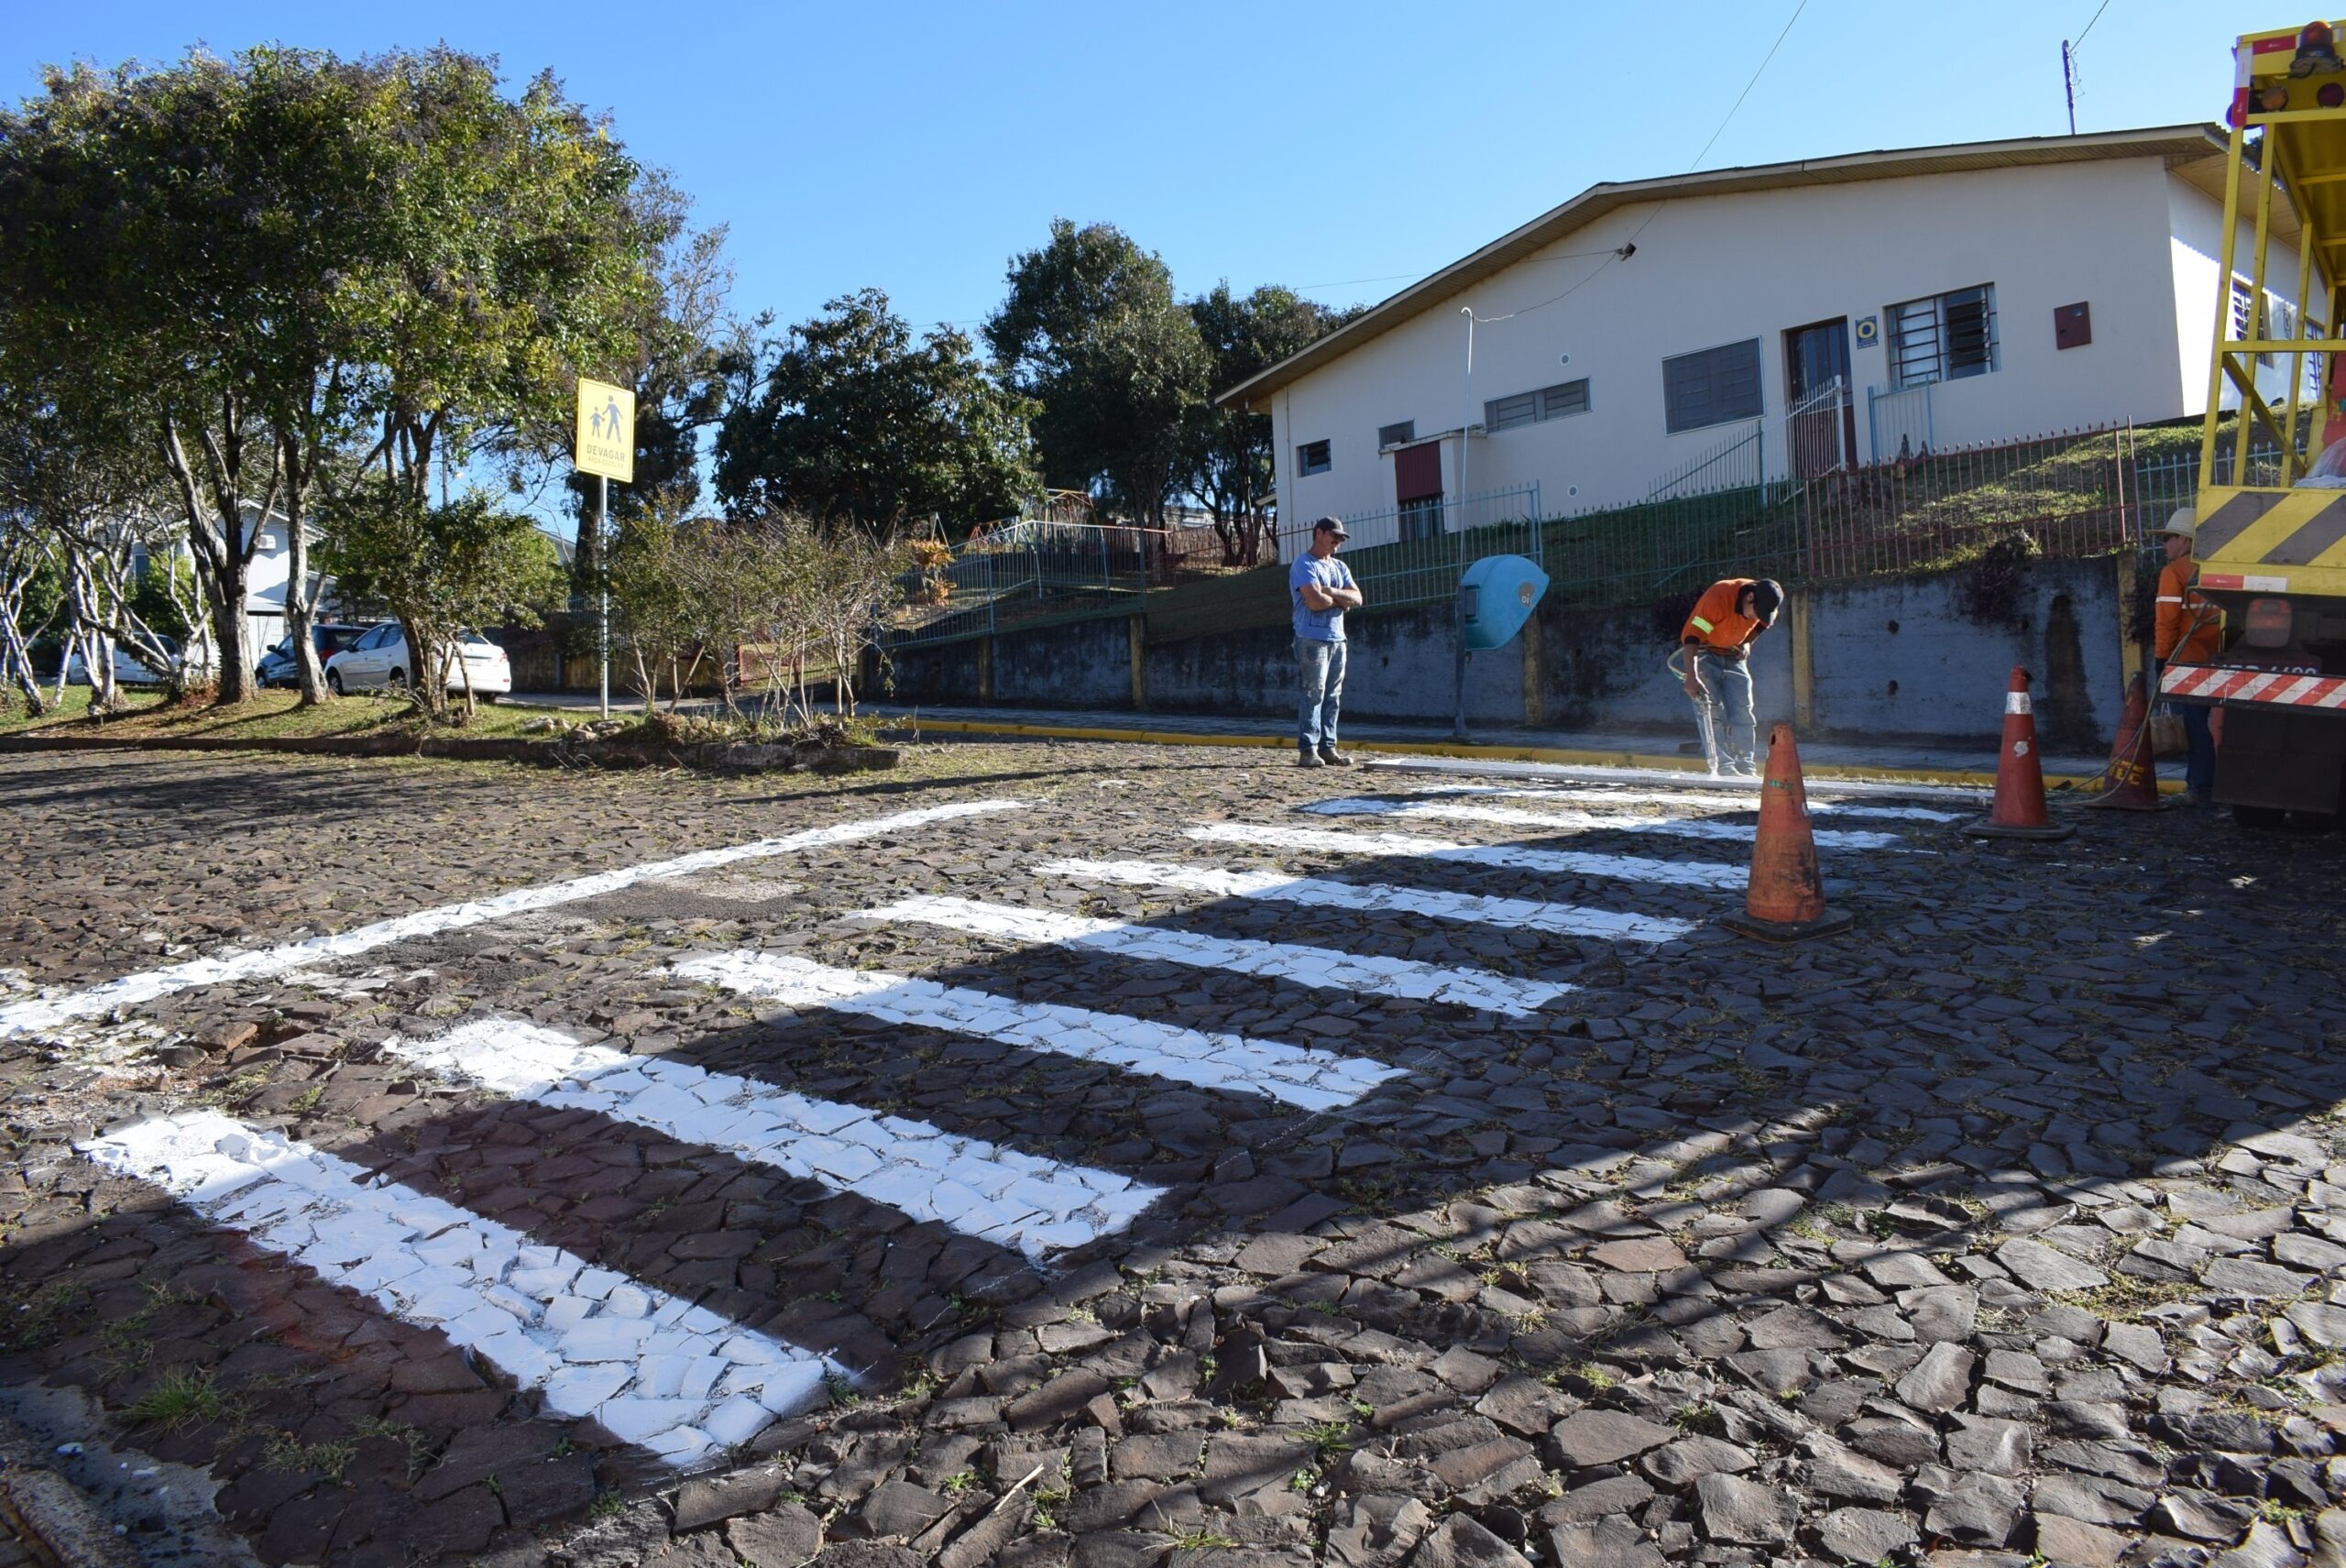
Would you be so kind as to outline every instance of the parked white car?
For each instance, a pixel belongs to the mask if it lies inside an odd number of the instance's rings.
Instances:
[[[158,686],[164,684],[165,675],[149,667],[118,642],[113,649],[112,658],[114,679],[118,686]],[[77,648],[69,655],[64,674],[67,685],[91,685],[90,674],[82,652]],[[175,663],[179,661],[180,649],[176,640],[159,633],[156,640],[171,654]]]
[[[335,694],[407,686],[416,674],[400,623],[387,622],[374,628],[326,662],[325,677],[329,686]],[[512,689],[510,663],[504,650],[479,634],[467,631],[460,638],[463,668],[450,658],[443,670],[446,689],[461,693],[468,684],[474,694],[491,696],[509,694]]]

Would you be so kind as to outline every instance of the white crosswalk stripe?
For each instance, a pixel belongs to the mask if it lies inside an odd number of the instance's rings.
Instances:
[[[1749,843],[1757,837],[1755,825],[1655,817],[1606,816],[1573,811],[1547,812],[1448,799],[1390,800],[1362,797],[1335,799],[1300,806],[1300,810],[1321,816],[1365,816],[1464,821],[1538,828],[1564,832],[1615,831]],[[1821,849],[1869,850],[1914,848],[1897,834],[1880,831],[1813,828],[1814,844]]]
[[[1187,837],[1205,842],[1244,844],[1289,852],[1311,851],[1426,860],[1507,870],[1587,876],[1713,889],[1739,889],[1748,883],[1748,868],[1711,862],[1672,861],[1594,852],[1465,844],[1408,834],[1344,832],[1292,827],[1220,822],[1199,825],[1184,830]]]
[[[1226,938],[944,896],[922,895],[859,913],[861,919],[919,922],[1025,942],[1078,947],[1127,957],[1268,976],[1315,987],[1365,992],[1529,1014],[1573,989],[1568,984],[1516,978],[1488,970],[1455,968],[1301,945]]]
[[[983,992],[879,972],[830,968],[788,955],[742,951],[684,959],[672,973],[795,1007],[829,1007],[895,1023],[977,1035],[1026,1050],[1078,1058],[1214,1090],[1270,1097],[1313,1112],[1350,1105],[1387,1080],[1406,1076],[1405,1069],[1369,1060],[1225,1033],[1209,1033],[1064,1004],[1021,1002]]]
[[[1660,790],[1592,787],[1520,788],[1457,784],[1415,785],[1411,794],[1429,796],[1476,796],[1558,802],[1572,805],[1664,806],[1719,814],[1757,812],[1760,804],[1756,786],[1747,795],[1713,790],[1674,792]],[[1811,795],[1806,806],[1811,815],[1948,823],[1963,820],[1963,814],[1919,806],[1877,805],[1860,801],[1821,800]]]
[[[112,1170],[155,1183],[209,1220],[245,1232],[256,1244],[373,1299],[400,1320],[429,1326],[542,1394],[554,1414],[597,1420],[616,1436],[682,1466],[711,1458],[823,1396],[826,1379],[847,1376],[828,1358],[740,1327],[720,1316],[429,1195],[377,1178],[347,1161],[214,1112],[200,1111],[148,1121],[78,1145],[84,1155]]]
[[[150,1002],[179,992],[272,976],[401,942],[616,893],[647,881],[673,879],[733,863],[852,842],[960,817],[1021,808],[1025,802],[994,799],[932,806],[695,853],[410,914],[327,936],[130,975],[76,992],[0,1006],[0,1037],[16,1031],[44,1029]]]
[[[1124,1230],[1163,1192],[1112,1172],[1062,1164],[948,1132],[932,1124],[800,1095],[764,1083],[652,1056],[633,1057],[524,1022],[488,1019],[423,1041],[390,1040],[388,1050],[437,1074],[543,1104],[595,1112],[894,1207],[915,1220],[931,1220],[1036,1258]]]
[[[1376,883],[1354,883],[1269,872],[1247,872],[1141,861],[1099,861],[1070,859],[1045,862],[1039,872],[1072,879],[1200,893],[1221,898],[1255,898],[1314,907],[1410,916],[1605,939],[1661,942],[1677,939],[1696,928],[1696,923],[1562,904]]]

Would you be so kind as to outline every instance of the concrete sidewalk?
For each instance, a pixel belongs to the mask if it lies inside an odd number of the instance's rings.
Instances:
[[[894,727],[926,733],[1287,749],[1294,744],[1288,721],[1266,718],[1091,710],[864,704],[861,711]],[[1702,773],[1702,762],[1690,734],[1608,732],[1478,727],[1461,743],[1444,724],[1352,721],[1343,725],[1343,745],[1358,751],[1464,760]],[[1814,776],[1850,779],[1876,778],[1992,788],[1997,757],[1993,740],[1969,746],[1890,742],[1875,745],[1803,741],[1800,751],[1804,770]],[[2045,755],[2042,760],[2047,785],[2083,788],[2098,784],[2104,758]],[[516,693],[506,701],[573,712],[596,710],[592,695]],[[713,698],[683,702],[681,711],[705,713],[720,707]]]

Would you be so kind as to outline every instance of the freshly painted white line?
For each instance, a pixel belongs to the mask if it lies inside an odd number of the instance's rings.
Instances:
[[[1460,784],[1414,785],[1411,794],[1431,796],[1476,796],[1558,802],[1570,805],[1669,806],[1721,813],[1757,811],[1758,796],[1744,800],[1705,792],[1571,787],[1533,789]],[[1944,823],[1963,820],[1962,814],[1916,806],[1885,806],[1815,798],[1813,791],[1824,785],[1812,785],[1807,808],[1810,814]]]
[[[577,1042],[560,1033],[521,1021],[485,1020],[429,1039],[388,1041],[390,1052],[428,1070],[546,1105],[591,1111],[890,1205],[916,1220],[932,1220],[1036,1258],[1122,1231],[1164,1192],[1113,1173],[1051,1161],[908,1119],[797,1094],[756,1080]]]
[[[1367,770],[1431,773],[1469,776],[1536,779],[1610,784],[1648,784],[1667,788],[1713,791],[1727,795],[1757,794],[1758,781],[1711,777],[1689,770],[1578,763],[1570,764],[1509,761],[1365,755],[1362,760]],[[1940,802],[1990,802],[1993,790],[1929,782],[1834,778],[1811,780],[1814,788],[1831,790],[1836,795],[1925,799]]]
[[[1711,862],[1672,861],[1580,851],[1529,849],[1513,845],[1476,846],[1406,834],[1350,833],[1277,825],[1219,822],[1186,828],[1186,836],[1206,842],[1239,843],[1290,852],[1306,850],[1431,860],[1500,869],[1580,875],[1716,889],[1740,888],[1748,883],[1748,868]]]
[[[1654,817],[1605,816],[1583,812],[1546,812],[1445,799],[1387,800],[1363,797],[1322,801],[1299,808],[1321,816],[1368,816],[1452,820],[1548,828],[1565,832],[1617,831],[1704,839],[1751,842],[1757,834],[1755,825]],[[1912,847],[1897,834],[1880,831],[1812,828],[1814,843],[1821,849],[1858,850],[1908,849]]]
[[[822,1397],[826,1378],[846,1376],[830,1359],[742,1328],[727,1319],[432,1196],[377,1177],[341,1158],[207,1110],[151,1120],[78,1145],[82,1154],[110,1169],[157,1184],[211,1221],[247,1233],[254,1242],[371,1299],[400,1319],[429,1326],[534,1389],[555,1414],[597,1420],[615,1435],[680,1466],[711,1458]]]
[[[0,1006],[0,1035],[43,1028],[148,1003],[178,992],[269,976],[397,943],[614,893],[647,881],[679,877],[737,862],[850,842],[953,818],[1020,808],[1022,801],[997,799],[932,806],[713,850],[508,893],[485,899],[433,907],[327,936],[133,974],[76,992]]]
[[[1063,1004],[1029,1003],[919,979],[826,967],[794,956],[742,950],[682,960],[671,973],[796,1007],[830,1007],[891,1022],[982,1036],[1030,1051],[1073,1057],[1215,1090],[1267,1096],[1312,1111],[1329,1111],[1351,1104],[1387,1080],[1406,1076],[1405,1069],[1369,1060],[1224,1033],[1208,1033]]]
[[[1222,897],[1251,898],[1370,913],[1409,915],[1598,938],[1658,942],[1676,939],[1697,928],[1694,922],[1622,913],[1580,905],[1372,883],[1354,883],[1268,872],[1245,872],[1139,861],[1058,860],[1036,868],[1043,873],[1089,881],[1170,888]]]
[[[923,894],[858,913],[859,919],[914,921],[1025,942],[1078,947],[1138,959],[1269,976],[1314,987],[1367,992],[1527,1014],[1573,991],[1569,984],[1517,978],[1485,970],[1459,968],[1252,938],[1233,938],[957,898]]]

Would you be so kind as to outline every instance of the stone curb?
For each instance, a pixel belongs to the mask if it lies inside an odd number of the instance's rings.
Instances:
[[[36,1561],[63,1568],[145,1568],[146,1558],[118,1534],[83,1494],[66,1478],[31,1457],[38,1452],[32,1439],[5,1415],[0,1415],[0,1529],[11,1529],[27,1539]]]
[[[432,736],[414,739],[386,737],[136,737],[16,735],[0,737],[0,754],[80,751],[250,751],[298,755],[360,757],[420,756],[450,760],[521,762],[547,767],[579,762],[608,767],[690,767],[728,772],[809,771],[827,773],[883,770],[896,766],[902,753],[895,748],[873,747],[826,750],[804,759],[795,746],[725,741],[676,747],[595,741],[580,744],[504,737]]]

